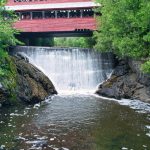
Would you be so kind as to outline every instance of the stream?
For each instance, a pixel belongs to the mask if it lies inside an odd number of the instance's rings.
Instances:
[[[28,56],[31,63],[35,65],[45,73],[53,82],[59,94],[50,97],[41,103],[35,105],[6,108],[0,108],[0,150],[4,149],[13,150],[150,150],[150,104],[142,102],[138,100],[130,100],[126,99],[118,100],[101,97],[94,94],[94,92],[99,84],[105,80],[111,75],[113,68],[113,58],[111,54],[101,54],[92,50],[73,48],[64,48],[18,47],[14,52],[24,52]]]

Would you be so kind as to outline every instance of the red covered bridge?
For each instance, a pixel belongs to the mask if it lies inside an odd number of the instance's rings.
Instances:
[[[10,10],[14,10],[17,14],[19,18],[19,19],[14,25],[14,27],[21,30],[22,34],[26,35],[28,34],[32,35],[33,34],[37,36],[50,36],[48,35],[55,36],[70,36],[68,35],[75,36],[79,34],[90,35],[91,35],[92,31],[96,30],[96,21],[94,15],[93,8],[97,7],[99,5],[94,2],[90,0],[8,0],[8,2],[6,8]]]

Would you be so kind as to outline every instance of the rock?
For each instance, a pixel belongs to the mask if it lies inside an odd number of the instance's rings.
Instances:
[[[53,94],[57,94],[57,92],[55,89],[55,88],[52,83],[46,75],[37,68],[31,64],[25,59],[20,59],[20,57],[12,57],[13,60],[16,66],[18,74],[17,75],[17,96],[19,99],[19,100],[30,103],[35,103],[39,102],[43,100],[47,97]]]
[[[138,65],[134,62],[133,61],[128,63],[127,61],[121,61],[114,70],[114,71],[111,76],[110,79],[107,80],[100,85],[99,86],[97,92],[96,90],[96,94],[112,98],[121,99],[121,98],[134,99],[138,99],[143,101],[150,102],[150,74],[146,75],[142,73],[141,72],[139,66],[140,68],[139,62]],[[135,65],[135,63],[136,64],[136,68]]]
[[[8,97],[9,99],[9,94],[7,90],[3,87],[1,83],[0,84],[0,105],[1,107],[3,103],[7,102]]]
[[[146,86],[150,86],[150,74],[145,74],[141,72],[140,67],[142,63],[141,61],[133,60],[130,59],[128,62],[129,65],[131,69],[134,73],[136,73],[137,76],[136,77],[137,81],[142,84]]]
[[[129,67],[130,66],[128,66],[126,61],[120,61],[113,72],[112,75],[118,76],[122,76],[126,74],[127,72],[128,74]]]
[[[15,91],[17,96],[17,102],[36,103],[43,101],[46,98],[54,94],[57,94],[57,92],[55,89],[55,88],[52,83],[46,75],[37,68],[31,64],[29,63],[29,59],[22,53],[18,53],[17,56],[11,57],[17,69],[17,87]],[[9,100],[11,96],[10,97],[10,92],[5,89],[1,83],[0,84],[0,104],[11,104],[11,102]]]
[[[19,52],[16,54],[16,58],[17,57],[20,59],[22,59],[28,62],[29,62],[29,58],[28,57],[25,53],[21,52]]]

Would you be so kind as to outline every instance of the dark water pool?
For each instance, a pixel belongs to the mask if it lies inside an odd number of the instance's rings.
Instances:
[[[118,102],[116,101],[103,99],[94,95],[82,94],[72,94],[70,95],[60,95],[54,96],[45,102],[41,104],[37,104],[33,106],[17,108],[6,108],[0,109],[0,145],[1,149],[16,150],[37,150],[35,149],[44,150],[112,150],[150,150],[150,105],[136,101],[126,101],[126,100]]]

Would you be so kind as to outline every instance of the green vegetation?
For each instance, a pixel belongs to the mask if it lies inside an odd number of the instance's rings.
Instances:
[[[150,73],[150,10],[150,1],[148,0],[96,0],[103,5],[99,8],[98,9],[102,14],[103,15],[97,18],[99,24],[99,28],[97,32],[95,34],[96,40],[96,44],[95,48],[102,51],[107,52],[105,51],[110,51],[117,55],[120,58],[124,58],[128,57],[136,59],[140,59],[145,60],[145,62],[142,66],[143,71],[148,72]]]
[[[19,33],[14,29],[13,30],[12,25],[16,18],[16,16],[10,11],[6,11],[4,8],[5,1],[3,0],[1,1],[0,2],[0,83],[6,88],[9,93],[11,101],[12,100],[14,100],[14,92],[16,85],[16,69],[10,57],[6,51],[9,45],[14,45],[19,42],[15,37],[14,35]]]
[[[37,46],[51,46],[49,47],[54,46],[54,39],[50,37],[48,38],[37,38],[36,43]]]
[[[148,62],[147,60],[144,64],[143,63],[141,67],[144,72],[146,73],[150,73],[150,59]]]
[[[52,37],[43,38],[45,37],[41,38],[42,37],[35,37],[33,38],[33,37],[28,39],[26,38],[20,39],[21,41],[25,43],[25,45],[36,46],[50,46],[48,47],[54,46],[54,38]]]
[[[14,92],[15,94],[16,82],[16,69],[12,61],[7,53],[8,52],[6,52],[2,50],[0,50],[0,81],[4,88],[5,87],[9,93],[10,98],[11,102],[15,99],[15,96]]]
[[[54,46],[63,47],[73,47],[88,48],[92,48],[95,43],[95,42],[94,38],[88,37],[64,37],[62,38],[54,38]]]

